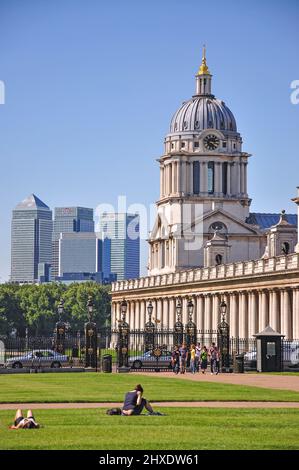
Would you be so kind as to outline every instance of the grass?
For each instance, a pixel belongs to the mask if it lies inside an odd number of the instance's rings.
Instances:
[[[122,401],[126,391],[131,390],[136,383],[140,382],[144,387],[146,397],[152,401],[290,401],[299,401],[299,393],[294,391],[270,389],[248,386],[217,383],[188,381],[178,378],[153,377],[142,375],[90,373],[52,373],[50,374],[34,374],[0,375],[0,403],[16,403],[79,402],[113,402]]]
[[[132,417],[112,416],[105,415],[105,410],[44,410],[36,411],[36,418],[44,427],[38,430],[23,430],[15,431],[7,429],[13,418],[11,411],[0,411],[0,449],[46,449],[66,449],[70,450],[99,449],[126,449],[193,450],[202,449],[277,449],[282,450],[299,449],[299,409],[225,409],[159,408],[167,414],[166,416],[136,416]]]

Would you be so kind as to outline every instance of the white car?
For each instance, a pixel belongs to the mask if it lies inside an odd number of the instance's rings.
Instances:
[[[63,364],[66,365],[69,361],[68,356],[58,353],[52,350],[34,350],[21,356],[15,357],[8,359],[5,363],[5,367],[10,368],[14,368],[33,367],[31,368],[39,367],[43,367],[60,368]]]
[[[299,342],[297,341],[293,341],[295,342],[283,343],[283,361],[287,362],[291,362],[293,365],[298,364],[299,364]],[[248,362],[252,362],[257,360],[257,356],[256,355],[257,353],[255,349],[244,354],[244,361]]]

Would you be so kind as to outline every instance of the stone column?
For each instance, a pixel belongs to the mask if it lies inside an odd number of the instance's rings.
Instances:
[[[176,162],[172,162],[172,192],[173,194],[177,192],[176,185],[177,181],[176,170]]]
[[[160,167],[160,197],[162,198],[164,194],[164,170],[162,164]]]
[[[140,329],[144,329],[145,322],[146,308],[146,302],[145,300],[141,300],[140,311]]]
[[[292,316],[291,308],[289,291],[286,289],[282,289],[281,292],[281,334],[284,334],[286,340],[291,340],[292,338],[291,316]]]
[[[246,162],[244,162],[244,194],[247,195],[247,169],[248,163]]]
[[[196,312],[196,319],[197,329],[201,330],[203,331],[205,327],[204,326],[204,296],[200,294],[197,296],[197,300],[196,307],[197,305]]]
[[[293,337],[295,340],[299,340],[299,286],[295,286],[293,289]]]
[[[241,191],[240,185],[241,181],[240,170],[240,163],[238,162],[235,163],[236,167],[236,195],[239,195]]]
[[[257,296],[255,292],[256,291],[250,291],[248,294],[248,336],[251,337],[255,334],[258,333],[258,313]]]
[[[222,194],[222,185],[221,170],[222,166],[220,162],[215,162],[215,166],[214,164],[215,170],[215,191],[216,195],[220,195],[221,192]]]
[[[182,191],[181,186],[181,176],[182,166],[180,162],[178,160],[177,165],[177,191],[178,193]]]
[[[242,162],[240,162],[240,193],[243,194],[244,192],[244,163]]]
[[[227,167],[227,195],[231,195],[231,163],[228,162]]]
[[[239,337],[242,338],[248,338],[248,321],[247,300],[247,295],[245,291],[241,291],[239,295]]]
[[[220,301],[219,294],[214,294],[213,297],[213,305],[212,324],[212,329],[216,331],[219,323],[219,309]]]
[[[161,322],[162,326],[166,329],[169,329],[169,300],[168,298],[164,298],[163,301],[163,316],[161,320]]]
[[[184,325],[186,324],[188,320],[187,307],[188,300],[187,297],[182,297],[181,301],[182,303],[182,321]]]
[[[188,192],[191,194],[193,194],[193,166],[192,162],[190,162],[188,163],[189,167],[189,183]]]
[[[207,172],[207,162],[202,162],[200,165],[200,193],[206,194],[208,191]]]
[[[204,320],[205,330],[211,330],[212,328],[212,313],[211,298],[211,294],[205,294],[205,311]]]
[[[230,333],[232,337],[237,337],[238,335],[238,296],[236,292],[232,292],[231,294],[230,301],[230,306],[231,304],[230,311]]]
[[[268,308],[267,293],[265,290],[261,290],[260,292],[259,290],[259,332],[263,331],[266,327],[268,324]]]
[[[280,332],[279,310],[278,293],[278,291],[274,289],[270,289],[272,290],[269,290],[269,324],[275,331]]]
[[[187,162],[183,161],[181,163],[181,192],[186,193],[187,189],[186,188],[186,163]]]
[[[135,310],[135,314],[134,329],[139,330],[140,328],[140,301],[138,300],[136,301]]]
[[[173,329],[174,328],[174,324],[176,320],[175,319],[176,305],[175,301],[176,301],[175,297],[173,297],[169,299],[169,329]]]

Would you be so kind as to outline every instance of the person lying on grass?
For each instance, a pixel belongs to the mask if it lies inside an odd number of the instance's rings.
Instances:
[[[151,414],[161,414],[154,411],[152,407],[148,401],[142,397],[143,393],[143,387],[139,384],[137,384],[133,391],[128,392],[125,396],[124,403],[122,410],[122,414],[126,416],[136,415],[140,415],[144,408]]]
[[[27,418],[24,418],[21,410],[19,408],[16,412],[14,423],[10,428],[11,429],[36,429],[40,427],[40,425],[36,422],[31,410],[28,410],[27,414]]]

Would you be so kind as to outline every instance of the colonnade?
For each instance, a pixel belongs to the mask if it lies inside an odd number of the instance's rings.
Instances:
[[[194,193],[193,182],[193,163],[195,159],[189,160],[179,159],[172,159],[164,161],[160,166],[160,196],[161,198],[182,193],[191,195]],[[225,162],[214,160],[214,194],[218,196],[223,195],[223,188],[222,167],[224,163],[227,163],[226,190],[226,195],[247,195],[247,162],[235,159],[234,162],[227,161]],[[199,195],[208,195],[208,160],[199,159]]]
[[[248,338],[264,329],[269,325],[275,330],[285,335],[285,339],[299,339],[299,286],[272,288],[218,292],[196,293],[159,296],[155,296],[144,298],[131,298],[131,292],[126,299],[128,303],[127,314],[127,320],[131,329],[143,329],[148,318],[147,311],[147,305],[150,298],[153,306],[153,317],[159,321],[158,326],[167,329],[172,329],[176,321],[176,306],[179,299],[182,304],[182,322],[187,324],[187,301],[191,297],[194,305],[193,318],[199,330],[216,330],[220,319],[219,307],[221,299],[224,299],[227,305],[227,314],[226,319],[230,326],[230,337]],[[112,327],[117,327],[118,319],[120,319],[120,301],[112,300]]]

